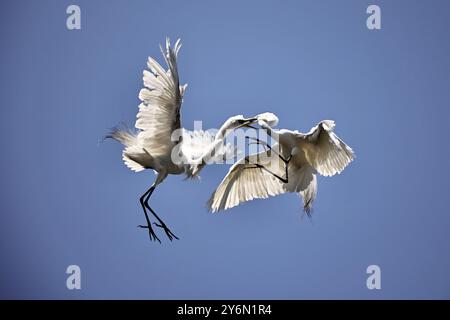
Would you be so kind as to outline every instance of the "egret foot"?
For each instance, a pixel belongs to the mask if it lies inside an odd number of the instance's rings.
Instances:
[[[153,241],[159,241],[157,242],[161,243],[160,239],[158,238],[151,227],[152,226],[138,225],[138,227],[142,228],[146,229],[144,228],[148,229],[149,233],[150,240]]]
[[[163,229],[165,232],[170,241],[174,240],[172,239],[174,238],[178,240],[180,239],[171,232],[171,231],[164,223],[160,224],[154,222],[153,224],[158,227]]]

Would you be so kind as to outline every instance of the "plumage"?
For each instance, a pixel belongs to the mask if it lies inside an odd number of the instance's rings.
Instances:
[[[335,122],[327,120],[321,122],[306,134],[285,129],[275,130],[265,121],[258,119],[258,123],[278,142],[272,146],[268,146],[265,151],[245,157],[231,167],[228,173],[213,193],[208,202],[209,209],[213,212],[224,210],[237,206],[241,203],[255,199],[262,199],[290,192],[297,192],[303,200],[304,211],[310,214],[313,202],[317,194],[317,180],[316,173],[326,176],[331,176],[337,173],[341,173],[344,169],[354,158],[354,154],[351,148],[344,143],[333,131]]]
[[[157,185],[163,182],[168,174],[184,174],[189,178],[197,177],[202,168],[207,164],[227,157],[234,156],[234,151],[229,144],[224,143],[226,136],[231,130],[253,123],[257,118],[245,118],[241,115],[230,117],[222,126],[216,135],[203,131],[189,131],[181,128],[180,109],[187,84],[180,86],[177,62],[178,53],[182,43],[178,39],[172,48],[169,38],[166,41],[165,51],[160,48],[167,66],[167,71],[153,58],[149,57],[147,62],[148,70],[143,71],[143,87],[139,93],[140,104],[135,125],[136,131],[122,128],[115,128],[105,137],[115,139],[124,145],[122,156],[125,165],[135,172],[151,169],[158,173],[155,181],[148,191],[141,197],[140,202],[145,214],[147,225],[139,227],[148,229],[151,240],[159,240],[153,230],[147,211],[148,209],[158,221],[155,225],[163,229],[170,240],[177,237],[172,233],[149,205],[148,201]]]
[[[332,176],[343,171],[346,166],[354,159],[354,155],[353,150],[340,139],[333,131],[335,125],[334,121],[328,120],[324,120],[314,127],[307,134],[295,133],[306,142],[304,143],[302,148],[309,163],[316,169],[318,173],[324,176]]]

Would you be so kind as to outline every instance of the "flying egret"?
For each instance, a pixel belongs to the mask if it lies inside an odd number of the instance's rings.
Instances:
[[[168,67],[167,71],[155,60],[149,56],[147,63],[149,70],[143,70],[143,79],[144,87],[139,94],[140,104],[135,125],[137,132],[125,129],[116,128],[106,136],[122,143],[125,147],[122,154],[124,163],[132,170],[138,172],[147,169],[153,169],[157,175],[153,184],[140,198],[140,203],[144,212],[147,224],[138,227],[148,229],[150,239],[161,242],[153,230],[147,208],[157,220],[154,225],[163,229],[170,240],[178,239],[148,204],[149,199],[157,186],[170,174],[176,175],[185,174],[189,177],[196,177],[205,164],[214,159],[225,157],[234,151],[229,146],[224,144],[225,137],[232,130],[253,123],[257,118],[245,118],[241,115],[230,117],[221,127],[215,135],[200,130],[196,131],[189,131],[181,128],[180,109],[187,85],[180,86],[177,65],[177,56],[181,46],[179,38],[172,49],[169,38],[166,38],[166,51],[161,50]],[[268,113],[258,116],[269,121],[270,114]]]
[[[264,198],[290,192],[297,192],[303,199],[303,207],[309,217],[317,192],[317,184],[316,173],[326,176],[332,176],[342,172],[347,165],[354,159],[354,154],[351,148],[342,141],[333,131],[335,124],[332,120],[323,120],[306,134],[285,129],[276,130],[272,129],[273,125],[259,118],[257,123],[272,136],[276,142],[271,146],[266,142],[247,137],[264,146],[265,151],[244,157],[233,165],[213,194],[208,202],[209,211],[215,212],[232,208],[244,202],[259,198]],[[272,123],[278,123],[274,119]]]

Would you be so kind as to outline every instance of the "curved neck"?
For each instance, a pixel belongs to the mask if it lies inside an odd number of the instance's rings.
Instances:
[[[192,166],[191,164],[192,171],[192,175],[195,176],[199,174],[199,173],[208,162],[215,156],[217,148],[218,148],[219,144],[223,144],[223,138],[216,135],[215,139],[210,145],[203,153],[195,162]]]
[[[229,135],[230,131],[228,131],[228,127],[227,125],[223,125],[219,130],[215,136],[215,143],[217,140],[221,140],[223,143],[223,141],[227,135]]]

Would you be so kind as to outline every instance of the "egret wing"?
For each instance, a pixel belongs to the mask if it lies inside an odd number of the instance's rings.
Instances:
[[[304,209],[308,214],[311,210],[311,206],[317,194],[317,181],[314,168],[307,164],[299,168],[290,162],[287,168],[288,171],[286,176],[286,164],[279,159],[275,153],[264,151],[244,158],[231,167],[228,173],[212,195],[208,202],[209,211],[215,212],[228,209],[236,206],[241,203],[255,199],[262,199],[290,192],[297,192],[303,199]],[[256,163],[263,165],[265,169],[255,166]],[[279,144],[274,144],[272,148],[277,149]]]
[[[155,60],[149,56],[148,63],[149,70],[143,70],[143,79],[144,87],[139,94],[139,98],[142,102],[139,107],[135,127],[140,130],[138,137],[139,144],[154,157],[170,154],[170,151],[176,142],[171,140],[171,136],[174,131],[180,128],[180,109],[184,92],[187,85],[180,87],[177,66],[177,56],[181,45],[179,39],[172,49],[169,39],[166,39],[166,52],[161,49],[168,67],[167,71]]]
[[[325,120],[320,122],[317,126],[313,127],[308,133],[304,134],[296,132],[297,137],[300,137],[300,148],[304,151],[306,159],[315,170],[320,174],[324,176],[332,176],[343,171],[348,164],[355,158],[353,150],[338,137],[333,131],[335,125],[334,121],[329,120]]]
[[[280,164],[276,159],[269,159],[266,150],[243,158],[233,165],[218,187],[212,195],[208,202],[209,211],[215,212],[228,209],[236,206],[243,202],[259,198],[266,198],[287,192],[289,192],[288,188],[277,178],[265,170],[254,165],[256,163],[264,164],[265,168],[282,177],[285,171],[283,168],[284,163]],[[265,161],[261,162],[262,158]]]

